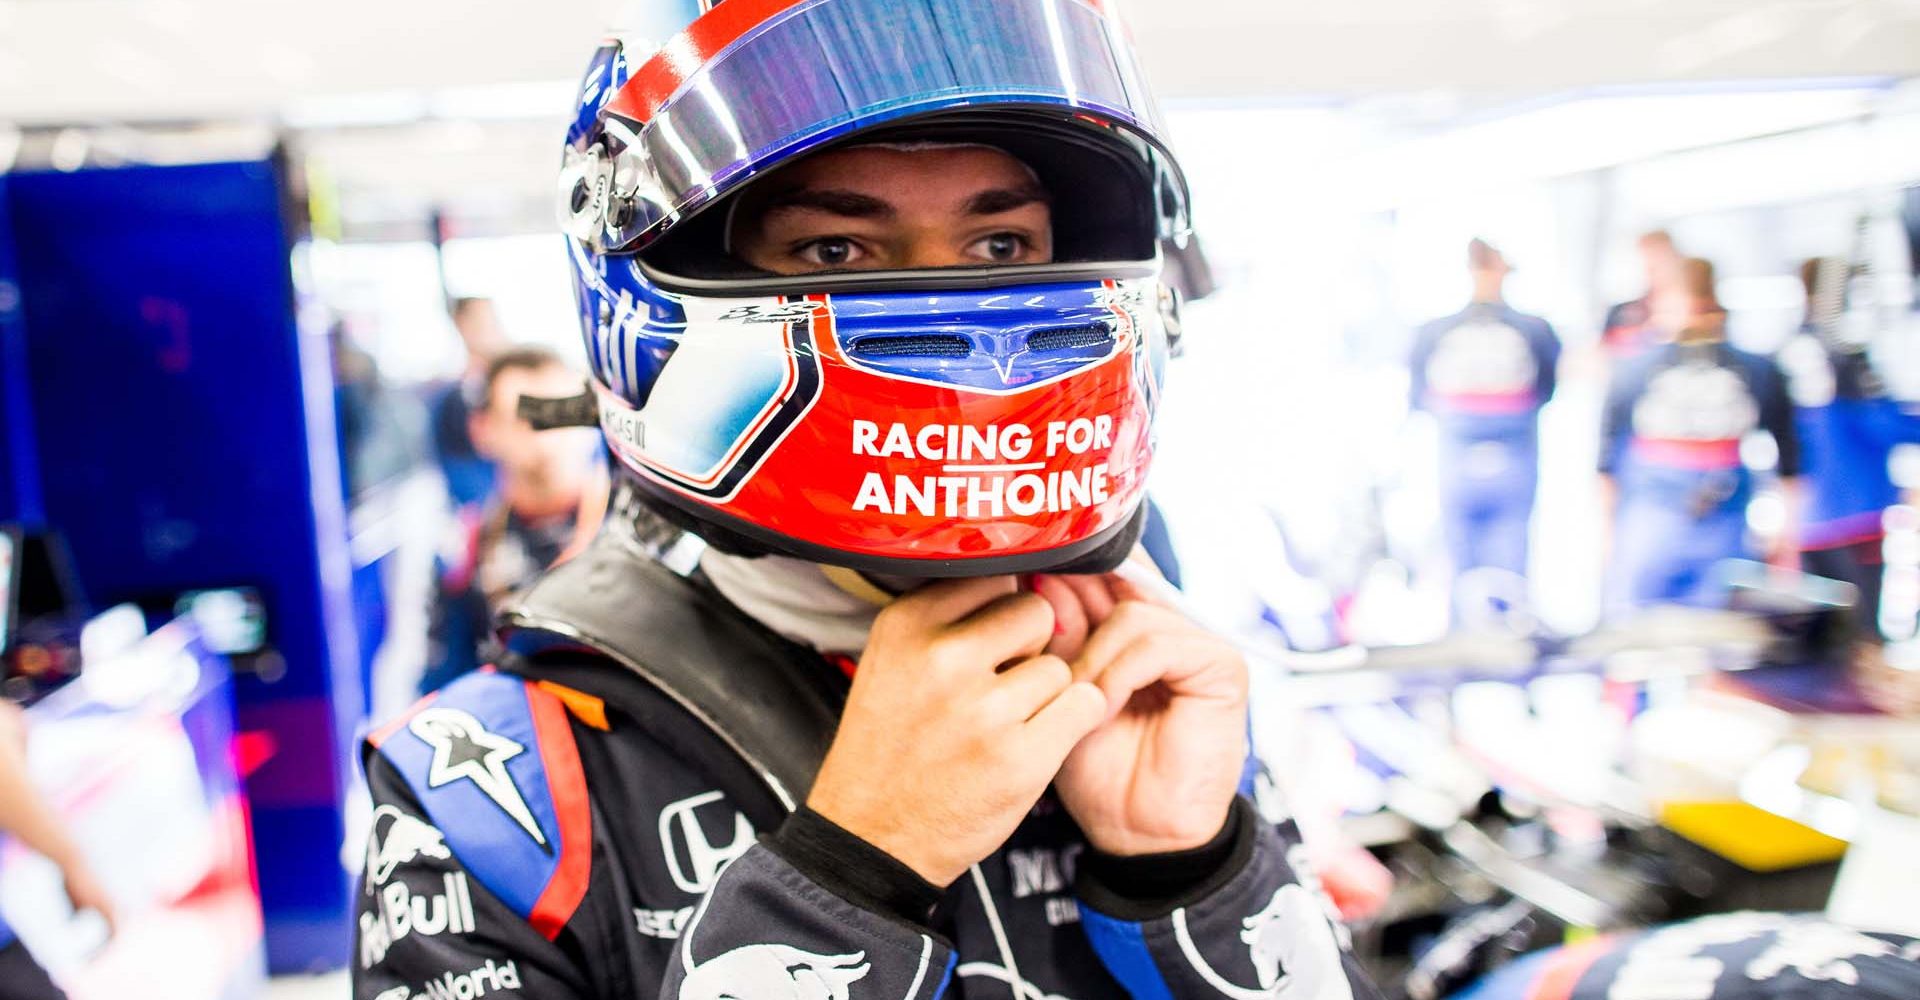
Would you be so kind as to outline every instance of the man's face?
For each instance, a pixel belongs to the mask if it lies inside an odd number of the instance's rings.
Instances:
[[[1638,244],[1648,287],[1657,291],[1671,288],[1678,283],[1681,259],[1671,242],[1658,239],[1642,239]]]
[[[456,330],[471,356],[483,359],[490,358],[503,352],[509,343],[493,303],[486,300],[474,300],[463,304],[453,317]]]
[[[510,470],[529,471],[556,462],[570,461],[590,454],[582,443],[582,435],[593,432],[537,431],[517,411],[521,395],[558,398],[576,395],[580,390],[580,377],[561,365],[554,364],[534,369],[509,368],[501,372],[495,381],[486,409],[475,416],[472,429],[476,451]]]
[[[785,276],[845,270],[916,269],[1051,262],[1053,255],[1051,216],[1046,193],[1025,165],[1001,150],[977,146],[912,149],[872,146],[836,150],[808,158],[773,175],[741,207],[732,238],[739,258],[758,268]]]

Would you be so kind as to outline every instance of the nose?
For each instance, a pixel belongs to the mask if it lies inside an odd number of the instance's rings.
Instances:
[[[952,241],[933,233],[917,234],[908,244],[901,266],[906,269],[928,269],[964,266],[971,261],[952,245]]]

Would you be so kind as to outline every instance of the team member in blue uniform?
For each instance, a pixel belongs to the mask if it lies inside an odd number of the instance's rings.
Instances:
[[[1890,398],[1870,362],[1866,344],[1843,341],[1831,321],[1823,322],[1821,314],[1840,311],[1815,308],[1824,291],[1837,297],[1846,279],[1844,261],[1814,258],[1802,265],[1802,279],[1808,295],[1808,317],[1801,333],[1781,351],[1780,360],[1794,400],[1803,474],[1808,481],[1805,523],[1800,539],[1803,567],[1810,573],[1851,583],[1858,589],[1855,620],[1858,635],[1877,642],[1883,564],[1884,512],[1900,501],[1900,492],[1890,475],[1889,458],[1899,444],[1920,443],[1920,417]],[[1823,265],[1827,270],[1829,287],[1820,280]]]
[[[28,776],[26,756],[26,715],[10,702],[0,699],[0,834],[8,835],[56,863],[60,869],[69,899],[76,910],[93,909],[105,917],[111,930],[114,918],[114,906]],[[65,995],[39,966],[4,921],[0,919],[0,1000],[59,1000]]]
[[[1627,361],[1659,343],[1669,331],[1663,332],[1655,319],[1663,301],[1675,298],[1679,291],[1679,267],[1682,260],[1670,235],[1664,229],[1644,233],[1636,242],[1645,275],[1646,291],[1638,298],[1616,304],[1609,309],[1602,323],[1601,345],[1610,359],[1616,362]]]
[[[1511,269],[1501,252],[1477,238],[1468,246],[1468,265],[1473,284],[1473,300],[1462,311],[1426,324],[1418,332],[1410,359],[1411,407],[1431,413],[1439,424],[1442,523],[1456,574],[1488,566],[1524,576],[1527,568],[1528,530],[1538,482],[1538,413],[1555,391],[1560,342],[1546,320],[1516,311],[1504,301],[1503,286]]]
[[[1687,307],[1670,321],[1679,331],[1672,342],[1659,346],[1615,373],[1604,409],[1600,469],[1612,526],[1612,555],[1605,600],[1610,614],[1651,603],[1721,604],[1725,596],[1712,570],[1719,561],[1748,554],[1746,510],[1753,494],[1753,474],[1742,462],[1742,440],[1758,431],[1771,435],[1777,447],[1777,472],[1794,510],[1800,459],[1792,409],[1781,373],[1770,360],[1733,348],[1725,342],[1725,313],[1716,299],[1712,264],[1692,258],[1682,264]],[[1791,522],[1781,537],[1793,538]]]
[[[1135,552],[1173,300],[1159,285],[1158,239],[1184,235],[1186,193],[1119,27],[1101,5],[1002,0],[776,2],[715,4],[656,54],[610,42],[589,69],[561,188],[594,384],[591,406],[624,473],[613,511],[596,542],[521,593],[505,614],[501,669],[470,674],[372,735],[365,760],[374,806],[354,967],[360,1000],[508,995],[568,998],[1286,997],[1339,1000],[1370,996],[1301,868],[1293,826],[1254,806],[1261,772],[1246,753],[1246,668],[1232,647],[1182,616]],[[641,503],[707,540],[697,573],[682,576],[637,554],[628,513]]]

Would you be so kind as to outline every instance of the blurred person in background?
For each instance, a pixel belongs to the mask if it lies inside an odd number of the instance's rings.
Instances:
[[[1890,397],[1871,361],[1866,341],[1850,338],[1841,327],[1851,266],[1844,258],[1814,258],[1803,262],[1800,274],[1807,298],[1806,316],[1799,333],[1778,355],[1794,401],[1803,472],[1807,482],[1806,512],[1800,538],[1802,567],[1809,573],[1850,583],[1858,590],[1854,619],[1857,636],[1876,644],[1881,638],[1878,620],[1884,568],[1882,554],[1887,509],[1901,502],[1901,493],[1891,476],[1889,461],[1896,446],[1920,442],[1920,416]]]
[[[1754,474],[1744,463],[1741,444],[1751,434],[1764,431],[1774,441],[1787,514],[1770,559],[1796,558],[1799,452],[1792,405],[1781,373],[1771,360],[1734,348],[1725,339],[1726,314],[1717,299],[1713,264],[1695,257],[1680,263],[1683,296],[1667,299],[1653,321],[1675,332],[1671,341],[1656,346],[1614,372],[1604,409],[1600,461],[1604,516],[1611,530],[1605,605],[1608,615],[1659,602],[1715,606],[1724,604],[1726,589],[1713,570],[1719,561],[1747,556],[1747,510],[1754,491]]]
[[[422,691],[432,691],[479,665],[482,647],[490,636],[493,610],[511,593],[587,543],[607,510],[609,482],[597,436],[585,430],[537,431],[519,411],[520,397],[562,398],[579,394],[582,378],[549,349],[521,346],[496,355],[483,375],[480,397],[485,403],[468,418],[477,456],[498,468],[494,493],[457,511],[455,551],[447,559],[432,619],[430,665],[421,681]]]
[[[373,488],[398,479],[424,465],[427,451],[426,417],[416,397],[393,390],[381,375],[375,358],[356,343],[346,323],[337,321],[330,330],[334,375],[335,420],[344,485],[349,503]]]
[[[459,379],[441,389],[431,403],[431,420],[434,449],[456,507],[484,500],[493,489],[495,472],[493,465],[477,451],[471,436],[469,417],[473,411],[485,405],[484,385],[491,362],[512,347],[492,300],[484,297],[464,297],[453,300],[449,311],[467,357]]]
[[[1642,264],[1646,290],[1639,298],[1613,305],[1608,311],[1602,325],[1601,344],[1607,356],[1615,362],[1633,358],[1672,334],[1672,330],[1663,330],[1656,320],[1656,314],[1676,304],[1684,304],[1687,298],[1681,282],[1681,257],[1670,234],[1662,229],[1644,233],[1635,243]]]
[[[1418,331],[1409,361],[1412,409],[1430,414],[1438,424],[1442,525],[1456,580],[1476,570],[1494,569],[1524,580],[1527,570],[1529,527],[1538,481],[1538,420],[1540,409],[1554,396],[1561,343],[1546,320],[1514,310],[1504,299],[1504,282],[1513,269],[1500,251],[1480,238],[1468,243],[1467,262],[1473,297],[1462,311],[1426,324]]]
[[[94,910],[105,920],[111,935],[116,917],[113,902],[29,776],[27,753],[27,720],[25,712],[10,702],[0,698],[0,832],[17,840],[20,844],[52,861],[60,869],[67,896],[75,911]],[[61,1000],[65,997],[4,922],[0,920],[0,1000]]]

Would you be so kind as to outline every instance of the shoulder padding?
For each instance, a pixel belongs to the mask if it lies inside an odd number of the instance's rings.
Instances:
[[[487,670],[463,676],[375,734],[368,742],[395,769],[462,866],[493,894],[551,938],[569,918],[584,893],[591,856],[591,826],[585,781],[566,708],[555,694],[512,676]]]
[[[845,679],[816,654],[777,635],[704,586],[674,573],[636,549],[611,521],[583,553],[547,572],[503,609],[499,625],[512,665],[518,658],[538,661],[537,673],[620,705],[637,684],[672,700],[746,763],[788,810],[804,799],[833,736],[844,699]],[[602,663],[568,670],[550,654],[585,649],[624,668],[609,670]]]

